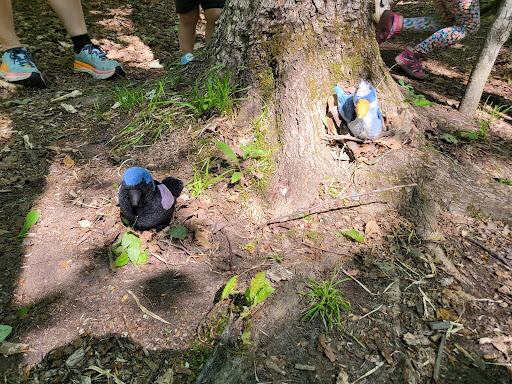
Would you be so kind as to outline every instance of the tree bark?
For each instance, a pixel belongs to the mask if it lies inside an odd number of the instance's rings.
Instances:
[[[410,129],[409,120],[404,117],[403,97],[382,63],[371,18],[373,2],[357,0],[232,0],[227,2],[212,44],[212,51],[216,62],[238,70],[238,74],[245,84],[255,89],[268,109],[271,129],[280,148],[275,160],[275,169],[269,189],[272,210],[278,214],[309,205],[318,192],[319,183],[327,176],[335,173],[336,167],[329,149],[321,139],[324,132],[321,113],[325,110],[326,98],[333,93],[333,87],[341,80],[355,86],[362,76],[378,87],[379,101],[384,114],[389,111],[387,123],[397,129]]]
[[[485,84],[491,71],[498,54],[502,46],[507,40],[510,35],[512,28],[512,0],[503,0],[497,14],[496,18],[486,39],[478,61],[472,71],[466,90],[465,94],[459,109],[462,113],[473,115],[476,111],[482,95]]]

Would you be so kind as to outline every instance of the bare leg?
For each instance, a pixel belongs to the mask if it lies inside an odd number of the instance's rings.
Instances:
[[[0,43],[4,50],[17,47],[21,47],[21,44],[17,35],[14,28],[13,14],[12,9],[12,5],[11,0],[0,0]]]
[[[184,55],[193,51],[194,47],[196,32],[196,27],[199,17],[199,7],[186,13],[179,13],[179,27],[178,34],[180,49],[182,54]]]
[[[222,11],[222,8],[209,8],[204,11],[205,17],[207,22],[205,30],[205,39],[207,46],[210,42],[215,29],[216,23],[220,16]]]
[[[70,36],[74,37],[80,35],[87,34],[87,30],[80,0],[48,0],[48,2],[53,9],[61,20]],[[6,0],[0,0],[1,2]]]

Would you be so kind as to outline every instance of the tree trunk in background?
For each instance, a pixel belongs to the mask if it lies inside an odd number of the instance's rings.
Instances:
[[[497,14],[496,18],[486,39],[478,61],[472,71],[466,90],[465,94],[459,109],[462,113],[473,115],[476,111],[482,95],[485,84],[491,71],[501,47],[507,40],[510,35],[512,28],[512,0],[503,0]]]
[[[275,159],[276,165],[269,189],[270,202],[275,213],[284,213],[307,206],[318,193],[318,185],[325,177],[334,173],[336,168],[331,153],[322,139],[324,129],[321,116],[324,112],[327,99],[338,82],[343,81],[355,86],[361,77],[370,80],[375,86],[380,83],[378,90],[379,100],[388,126],[408,132],[410,128],[410,113],[407,106],[401,103],[402,95],[384,67],[380,55],[372,22],[373,2],[357,0],[229,0],[226,5],[212,44],[212,50],[217,63],[226,65],[232,69],[238,68],[238,74],[245,84],[252,86],[268,109],[270,125],[280,149]]]

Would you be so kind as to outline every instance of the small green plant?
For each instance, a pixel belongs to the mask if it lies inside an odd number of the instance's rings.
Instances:
[[[342,185],[339,180],[335,177],[330,177],[322,184],[321,189],[321,193],[328,195],[332,200],[337,199],[345,194],[350,184]]]
[[[116,137],[116,149],[121,152],[125,151],[131,147],[145,143],[154,143],[160,136],[163,131],[172,129],[175,123],[176,116],[179,114],[179,109],[184,108],[181,104],[182,100],[180,96],[175,93],[170,93],[167,89],[174,86],[178,77],[163,76],[156,84],[154,88],[145,93],[142,89],[126,91],[125,88],[120,88],[118,101],[126,110],[138,106],[142,106],[141,110],[136,116],[135,120],[125,126]],[[120,103],[122,98],[124,104]]]
[[[242,170],[237,156],[233,150],[226,143],[219,141],[218,140],[215,144],[219,147],[224,154],[231,160],[233,164],[236,168],[228,171],[232,171],[231,180],[231,184],[238,182],[243,176]]]
[[[456,145],[458,144],[458,141],[456,137],[451,134],[447,133],[444,133],[444,134],[440,136],[440,139],[448,143]]]
[[[500,183],[504,185],[511,186],[512,186],[512,179],[506,178],[496,178],[496,180]]]
[[[326,333],[335,325],[342,329],[341,320],[341,314],[342,310],[351,311],[349,303],[344,299],[345,293],[336,288],[341,283],[351,279],[347,278],[335,281],[337,274],[336,268],[330,280],[324,280],[320,282],[310,278],[306,285],[310,290],[310,292],[300,292],[300,294],[308,298],[310,302],[310,307],[301,318],[305,321],[312,321],[319,315],[325,328]]]
[[[361,243],[365,241],[364,236],[359,232],[355,230],[344,230],[340,231],[341,235],[350,240],[352,240],[357,242],[361,242]]]
[[[211,160],[209,156],[203,163],[200,169],[195,169],[193,178],[187,184],[187,188],[190,193],[192,197],[196,198],[207,190],[210,186],[216,182],[225,178],[225,176],[234,170],[230,169],[226,171],[219,175],[212,175],[210,172],[210,166]]]
[[[116,86],[115,91],[115,98],[119,104],[119,110],[124,111],[130,110],[136,107],[142,106],[145,100],[145,94],[143,90],[139,88],[130,88],[123,86]]]
[[[17,310],[16,315],[17,317],[21,319],[27,317],[27,315],[32,306],[28,305],[26,306],[24,306]]]
[[[8,325],[1,325],[0,323],[0,344],[7,338],[12,331],[12,327]]]
[[[282,254],[278,253],[279,254],[270,254],[264,257],[267,259],[269,259],[273,260],[279,264],[282,264],[283,260],[283,258]]]
[[[94,114],[96,118],[97,121],[110,121],[112,117],[101,111],[101,108],[98,103],[94,103]]]
[[[250,287],[247,288],[244,295],[252,308],[259,303],[265,300],[268,295],[274,292],[274,289],[266,279],[266,272],[262,271],[255,276],[251,281]]]
[[[401,80],[399,80],[399,84],[408,92],[406,92],[407,96],[404,101],[410,103],[411,103],[417,106],[431,106],[435,104],[436,103],[431,102],[425,98],[425,96],[421,94],[417,94],[414,92],[414,88],[410,84],[406,84]]]
[[[261,271],[251,281],[250,286],[246,288],[244,295],[247,305],[242,305],[242,311],[239,318],[244,320],[244,328],[241,336],[241,340],[244,345],[248,345],[252,344],[252,334],[250,330],[252,327],[250,320],[252,313],[252,309],[258,304],[264,301],[270,294],[274,292],[274,289],[266,279],[266,271]],[[235,297],[240,295],[240,291],[236,290],[237,286],[238,275],[234,275],[225,285],[221,295],[221,300],[225,300],[231,296],[234,300]]]
[[[456,134],[458,137],[465,138],[472,140],[478,140],[485,139],[488,130],[492,122],[498,119],[501,115],[512,111],[512,105],[508,106],[502,105],[496,105],[489,101],[489,96],[484,103],[484,105],[479,107],[481,114],[487,114],[490,116],[486,119],[482,119],[478,120],[480,126],[480,130],[472,132],[457,132]]]
[[[131,261],[134,266],[146,263],[148,259],[148,251],[147,247],[142,253],[141,250],[141,242],[137,235],[131,232],[126,232],[119,241],[114,244],[113,248],[113,252],[116,257],[115,264],[116,267],[121,267],[125,265]]]
[[[26,216],[23,226],[18,235],[14,236],[9,239],[23,238],[27,236],[28,231],[32,226],[36,224],[39,218],[39,212],[36,210],[30,210]]]
[[[237,291],[235,290],[237,285],[238,275],[235,275],[227,282],[223,289],[220,300],[224,300],[229,297],[229,295]]]
[[[199,78],[192,89],[188,102],[181,103],[190,108],[197,117],[200,117],[214,113],[221,115],[231,114],[235,102],[242,99],[237,96],[246,89],[240,88],[239,84],[233,82],[230,71],[223,66],[215,66],[208,71],[206,78]]]
[[[170,230],[170,235],[171,239],[174,239],[183,240],[186,238],[187,234],[187,229],[186,227],[182,225],[177,225],[179,226],[173,226]]]

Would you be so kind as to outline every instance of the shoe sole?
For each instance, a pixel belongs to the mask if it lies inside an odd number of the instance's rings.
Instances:
[[[105,71],[101,71],[94,68],[90,65],[79,61],[74,61],[74,72],[81,72],[86,73],[92,76],[93,78],[103,80],[111,78],[117,75],[124,77],[126,75],[120,66],[117,66],[114,70]]]
[[[2,71],[0,73],[0,77],[6,81],[13,84],[19,84],[28,87],[41,88],[45,88],[46,84],[43,78],[41,73],[34,72],[27,74],[19,74],[15,75],[6,73]]]
[[[398,66],[411,77],[416,79],[423,80],[428,79],[428,74],[423,75],[425,76],[420,76],[416,74],[410,70],[405,62],[404,62],[397,56],[396,58],[395,56],[395,61]]]

